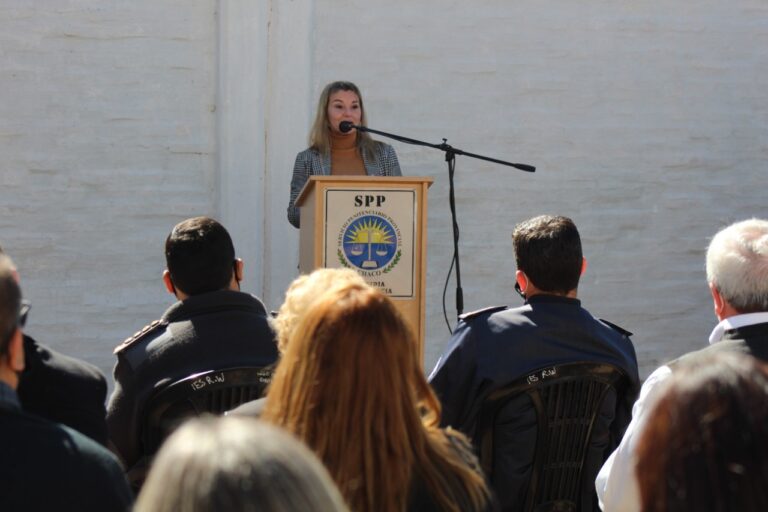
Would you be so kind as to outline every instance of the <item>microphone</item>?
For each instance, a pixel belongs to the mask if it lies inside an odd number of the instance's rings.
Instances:
[[[353,122],[347,121],[342,121],[339,125],[339,131],[342,133],[346,133],[350,132],[353,128],[360,128],[352,123]]]

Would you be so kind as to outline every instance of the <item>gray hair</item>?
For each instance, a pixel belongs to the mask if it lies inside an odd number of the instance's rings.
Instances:
[[[8,346],[18,327],[18,317],[21,300],[21,291],[14,275],[15,268],[11,259],[6,254],[0,254],[0,356],[5,355],[8,350]]]
[[[316,456],[298,440],[276,427],[251,418],[239,417],[209,417],[190,420],[171,435],[159,452],[137,501],[134,512],[211,512],[218,511],[239,512],[348,511],[344,501],[328,473]]]
[[[715,287],[726,301],[740,313],[768,311],[768,221],[754,218],[732,224],[718,232],[711,241],[707,253],[706,261],[707,279],[710,284]]]

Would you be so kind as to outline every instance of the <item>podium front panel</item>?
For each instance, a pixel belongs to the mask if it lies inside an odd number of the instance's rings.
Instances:
[[[300,253],[300,272],[307,273],[318,267],[344,267],[354,269],[370,284],[390,297],[416,336],[420,356],[423,363],[423,346],[425,335],[425,309],[427,226],[427,190],[434,180],[428,177],[330,176],[311,176],[295,202],[301,212]]]
[[[354,269],[370,284],[394,299],[413,299],[417,293],[416,277],[417,213],[417,194],[413,189],[391,188],[369,189],[362,191],[358,188],[330,187],[324,190],[325,218],[322,267],[331,268],[344,267]]]

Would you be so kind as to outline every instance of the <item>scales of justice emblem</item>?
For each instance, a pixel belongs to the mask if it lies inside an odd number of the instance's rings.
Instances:
[[[343,232],[343,249],[344,255],[349,262],[356,267],[368,271],[379,270],[387,266],[393,259],[398,251],[398,239],[396,230],[390,220],[378,215],[366,215],[352,221]]]

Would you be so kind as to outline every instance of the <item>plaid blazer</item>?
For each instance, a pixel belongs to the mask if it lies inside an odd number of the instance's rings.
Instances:
[[[290,223],[297,228],[300,227],[300,215],[299,208],[295,206],[295,201],[299,194],[311,175],[331,175],[331,163],[330,154],[324,155],[313,149],[308,149],[299,153],[296,158],[291,183],[289,204],[287,210],[287,216]],[[364,153],[362,156],[367,176],[401,176],[402,174],[394,148],[387,144],[376,141],[374,151],[374,158],[370,159]]]

